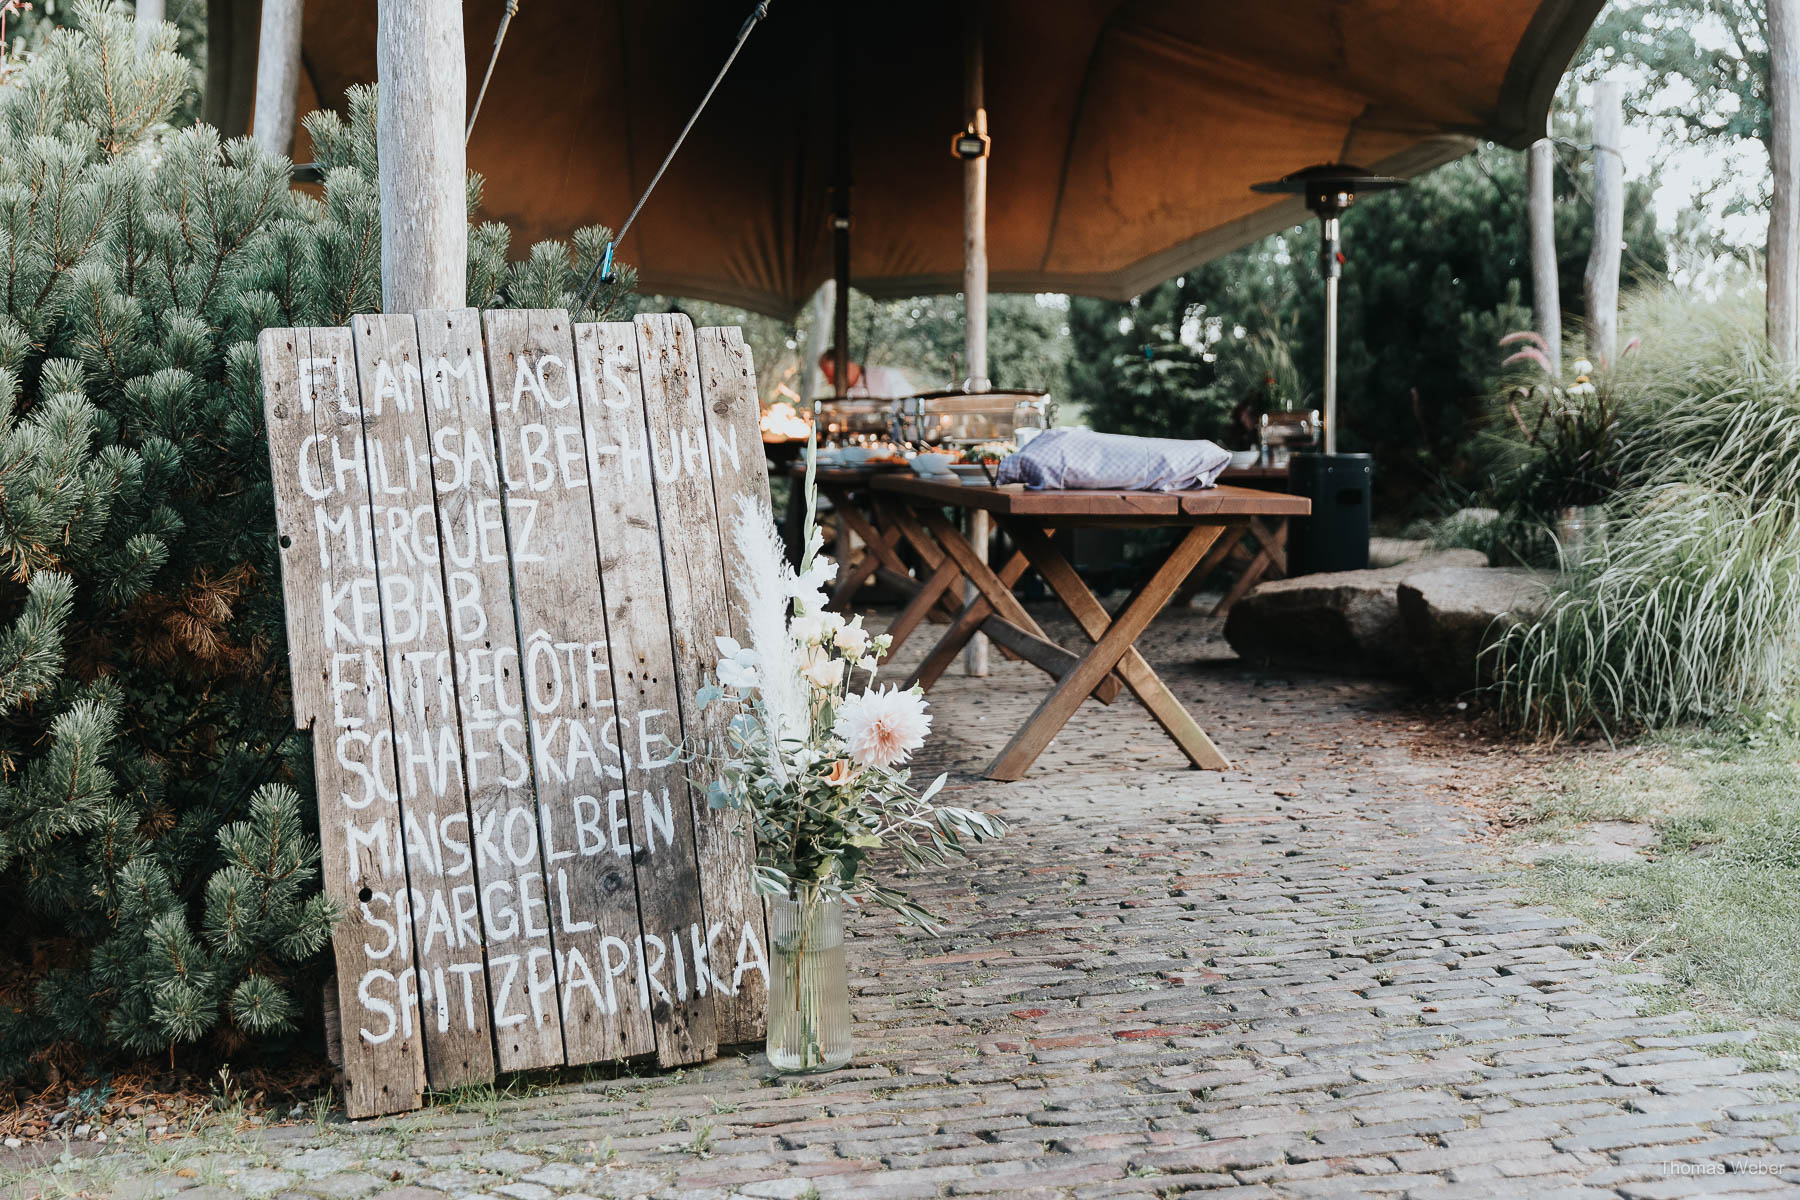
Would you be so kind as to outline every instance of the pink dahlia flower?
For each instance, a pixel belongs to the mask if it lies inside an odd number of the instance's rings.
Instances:
[[[923,744],[931,724],[923,697],[915,692],[890,688],[871,690],[847,698],[838,710],[833,731],[843,740],[852,759],[860,765],[890,767],[903,763]]]

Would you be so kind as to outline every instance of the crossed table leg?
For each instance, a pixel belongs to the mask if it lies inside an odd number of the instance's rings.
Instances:
[[[1090,693],[1107,700],[1102,691],[1120,678],[1196,767],[1225,770],[1230,765],[1134,647],[1139,636],[1228,526],[1214,523],[1191,526],[1147,582],[1128,598],[1116,615],[1110,615],[1038,525],[1015,518],[1002,518],[1002,525],[1020,551],[1007,569],[1021,574],[1025,563],[1037,569],[1094,645],[1070,666],[1052,673],[1059,680],[1037,710],[989,766],[986,777],[1007,782],[1020,779]],[[977,628],[995,616],[1036,641],[1045,635],[1012,595],[1008,581],[977,560],[956,529],[939,512],[927,509],[920,514],[950,559],[978,588],[978,597],[968,605],[910,680],[929,687]]]
[[[1185,604],[1204,587],[1207,580],[1219,566],[1229,560],[1237,560],[1241,568],[1238,576],[1209,614],[1214,617],[1222,616],[1266,576],[1283,579],[1286,573],[1285,547],[1287,526],[1285,519],[1275,518],[1270,524],[1253,517],[1243,523],[1233,525],[1215,542],[1206,555],[1177,592],[1176,604]]]
[[[871,578],[877,578],[902,594],[916,596],[921,584],[897,553],[903,530],[892,520],[892,511],[878,504],[874,507],[880,524],[872,523],[848,489],[821,483],[820,490],[832,503],[842,526],[855,534],[865,546],[861,557],[852,563],[847,554],[840,551],[838,574],[827,607],[834,611],[850,612],[856,592]],[[941,610],[940,620],[952,619],[958,611],[948,595],[935,593],[936,598],[926,611]],[[932,547],[933,554],[926,556],[927,567],[936,567],[943,554]]]

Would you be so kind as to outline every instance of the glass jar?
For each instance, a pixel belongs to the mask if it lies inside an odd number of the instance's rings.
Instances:
[[[843,904],[823,899],[798,900],[772,896],[767,900],[769,941],[771,955],[766,1050],[771,1065],[784,1073],[827,1072],[846,1066],[852,1054],[847,978],[843,940]]]
[[[1560,509],[1555,528],[1555,534],[1561,565],[1566,570],[1580,566],[1593,555],[1606,535],[1608,523],[1605,506],[1572,506]]]
[[[1048,427],[1044,405],[1039,401],[1027,398],[1021,400],[1015,405],[1013,413],[1013,442],[1020,451],[1034,438]]]

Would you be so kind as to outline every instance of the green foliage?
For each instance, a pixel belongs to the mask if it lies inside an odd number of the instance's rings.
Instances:
[[[160,1052],[208,1039],[219,1050],[296,1029],[313,997],[334,914],[321,892],[305,742],[292,733],[255,335],[268,325],[333,325],[380,305],[380,252],[372,92],[353,95],[348,120],[318,115],[309,122],[327,178],[317,199],[289,188],[289,164],[203,127],[170,129],[191,78],[172,29],[140,52],[128,8],[86,3],[0,86],[0,712],[0,896],[8,951],[0,963],[0,1074],[15,1074],[36,1053]],[[488,224],[471,232],[471,304],[566,305],[608,235],[595,228],[508,265],[506,229]],[[602,295],[598,314],[615,311],[630,275]]]
[[[1768,144],[1772,126],[1768,94],[1768,21],[1766,5],[1750,0],[1630,0],[1607,6],[1588,35],[1583,74],[1600,75],[1635,66],[1632,98],[1639,113],[1669,122],[1697,142],[1750,137]]]
[[[1513,627],[1492,651],[1499,661],[1498,709],[1507,725],[1537,737],[1594,730],[1610,736],[1632,729],[1718,715],[1764,701],[1791,677],[1800,640],[1800,506],[1780,501],[1753,501],[1731,492],[1676,485],[1622,497],[1615,526],[1599,547],[1566,572],[1547,611],[1537,621]]]
[[[1124,307],[1084,298],[1072,299],[1070,325],[1073,352],[1069,368],[1073,397],[1093,425],[1108,431],[1147,436],[1203,438],[1253,445],[1227,426],[1239,399],[1261,396],[1267,408],[1280,408],[1283,395],[1271,372],[1260,369],[1253,351],[1258,346],[1270,348],[1285,358],[1286,345],[1275,323],[1282,319],[1271,303],[1260,306],[1259,315],[1266,322],[1257,338],[1244,338],[1246,353],[1221,355],[1215,347],[1230,336],[1199,296],[1201,290],[1229,279],[1228,268],[1202,268],[1188,277],[1161,285]],[[1288,386],[1298,384],[1289,370]]]
[[[51,35],[60,27],[80,27],[84,12],[81,0],[30,0],[4,19],[5,50],[0,67],[0,79],[41,52]],[[207,45],[208,0],[166,0],[163,19],[175,28],[176,38],[173,48],[189,63],[189,86],[172,113],[177,124],[189,124],[198,118],[201,101],[197,90],[202,82]]]
[[[1389,488],[1411,494],[1451,479],[1471,487],[1476,477],[1465,451],[1501,376],[1499,338],[1531,323],[1521,292],[1529,278],[1523,154],[1490,146],[1415,180],[1409,188],[1364,198],[1343,219],[1347,264],[1340,299],[1340,440],[1345,449],[1374,451]],[[1232,439],[1221,420],[1241,401],[1260,408],[1311,408],[1321,403],[1323,366],[1323,283],[1318,266],[1318,226],[1313,221],[1186,273],[1125,305],[1076,298],[1071,311],[1073,393],[1097,427],[1145,434]],[[1591,241],[1592,215],[1582,179],[1568,163],[1558,176],[1557,234],[1565,316],[1573,322],[1582,314],[1580,281]],[[1660,278],[1667,267],[1645,185],[1628,188],[1626,223],[1628,282]],[[1137,365],[1168,356],[1182,369],[1159,373]]]
[[[1747,289],[1716,302],[1669,291],[1641,295],[1624,307],[1624,328],[1644,331],[1643,347],[1600,381],[1616,408],[1620,442],[1620,488],[1608,504],[1612,525],[1599,547],[1566,569],[1548,611],[1537,621],[1512,627],[1494,646],[1500,716],[1509,727],[1537,737],[1599,732],[1610,736],[1766,704],[1792,681],[1800,639],[1800,423],[1800,375],[1769,360],[1760,310]]]
[[[1606,388],[1598,388],[1588,374],[1595,368],[1579,359],[1570,368],[1580,373],[1567,383],[1545,377],[1510,389],[1502,400],[1507,422],[1501,443],[1514,451],[1494,483],[1495,503],[1503,515],[1520,528],[1549,524],[1565,509],[1603,505],[1612,499],[1621,480],[1626,450],[1616,397],[1610,380]],[[1548,365],[1539,350],[1529,347],[1514,358],[1529,356]],[[1502,341],[1526,338],[1537,342],[1536,334],[1515,334]]]
[[[963,303],[960,295],[927,296],[893,300],[874,300],[853,293],[850,324],[851,358],[871,366],[884,365],[903,369],[921,390],[960,386],[967,374],[964,355],[965,331]],[[994,387],[1040,389],[1060,394],[1066,351],[1062,334],[1065,316],[1059,299],[1001,293],[989,297],[989,363]],[[814,330],[804,324],[798,331],[803,365],[822,353],[831,341],[831,329]]]

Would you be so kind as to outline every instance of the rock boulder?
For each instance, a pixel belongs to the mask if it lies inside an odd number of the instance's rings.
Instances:
[[[1396,600],[1409,658],[1418,677],[1435,691],[1462,692],[1486,682],[1479,654],[1506,625],[1538,616],[1550,597],[1555,574],[1521,568],[1478,568],[1444,566],[1428,570],[1415,570],[1397,585]]]
[[[1402,675],[1410,673],[1411,656],[1397,607],[1396,590],[1401,581],[1418,574],[1444,568],[1485,569],[1486,556],[1473,550],[1447,550],[1388,568],[1307,575],[1262,584],[1232,607],[1223,633],[1239,657],[1252,661],[1355,674]]]

